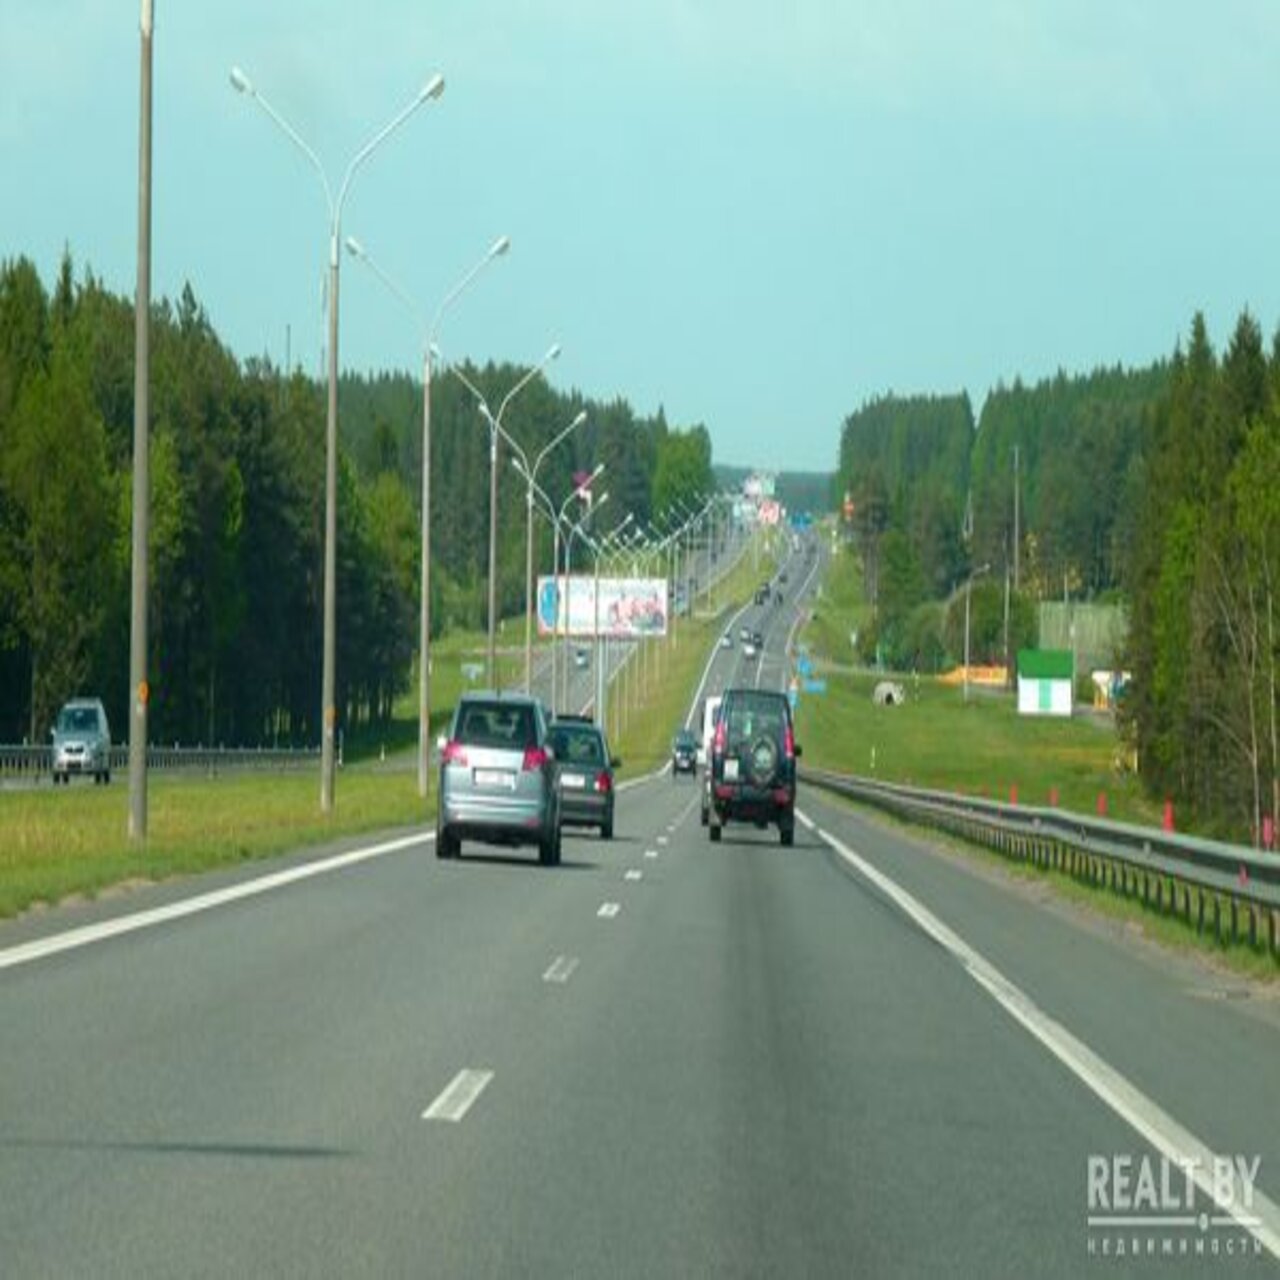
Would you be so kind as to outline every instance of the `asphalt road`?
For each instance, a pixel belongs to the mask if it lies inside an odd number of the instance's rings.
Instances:
[[[1170,1137],[1259,1160],[1256,1235],[1267,1236],[1280,1186],[1280,1117],[1275,1106],[1280,1023],[1274,1004],[1143,947],[1040,900],[1035,892],[807,791],[794,849],[781,849],[775,832],[730,826],[715,847],[699,825],[696,784],[664,775],[620,795],[615,841],[567,835],[561,869],[469,844],[460,863],[437,861],[428,839],[122,935],[44,956],[11,948],[56,937],[70,921],[59,915],[0,928],[0,1274],[11,1276],[387,1275],[678,1276],[1267,1274],[1276,1262],[1243,1226],[1163,1229],[1154,1238],[1216,1241],[1217,1254],[1115,1260],[1116,1242],[1153,1233],[1088,1227],[1090,1161],[1157,1162]],[[151,890],[88,914],[116,918],[205,888]],[[737,649],[720,654],[707,680],[755,678]],[[780,678],[790,603],[769,620],[770,655]]]

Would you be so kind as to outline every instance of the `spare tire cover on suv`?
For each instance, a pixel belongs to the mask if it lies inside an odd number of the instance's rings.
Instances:
[[[777,745],[771,736],[762,735],[752,742],[749,749],[747,761],[747,773],[752,782],[761,787],[766,786],[774,780],[779,754]]]

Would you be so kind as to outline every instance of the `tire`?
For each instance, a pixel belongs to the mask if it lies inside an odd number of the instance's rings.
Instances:
[[[793,812],[786,812],[779,818],[779,826],[780,842],[783,847],[790,847],[794,846],[795,821]]]
[[[709,813],[707,808],[703,806],[700,813],[700,822],[703,827],[707,827],[709,824]]]
[[[539,860],[542,865],[549,867],[558,865],[560,858],[560,833],[558,827],[554,827],[548,832],[544,833],[539,842]]]
[[[600,831],[601,839],[608,841],[613,839],[614,829],[613,819],[611,815],[607,821],[601,824]]]
[[[712,843],[720,843],[722,835],[722,827],[717,824],[709,826],[709,836]]]
[[[104,786],[110,785],[111,778],[110,769],[104,772],[103,778]]]
[[[443,860],[454,859],[459,856],[460,848],[460,840],[447,829],[437,823],[436,854],[437,858]]]

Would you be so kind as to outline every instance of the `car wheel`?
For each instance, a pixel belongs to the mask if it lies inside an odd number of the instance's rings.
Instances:
[[[786,847],[790,847],[794,845],[794,824],[789,824],[780,827],[780,841],[782,846]]]
[[[600,832],[602,840],[612,840],[614,831],[613,819],[611,815],[601,826]]]
[[[701,825],[705,827],[709,825],[709,813],[707,807],[703,805],[700,812],[700,819]]]
[[[452,859],[458,856],[460,841],[445,827],[438,822],[436,837],[436,855],[438,859]]]
[[[110,784],[111,777],[110,770],[104,772],[103,778],[103,782],[104,786]]]
[[[553,827],[542,835],[539,844],[539,856],[542,866],[554,866],[558,864],[560,852],[560,835],[558,827]]]
[[[709,826],[709,835],[712,843],[720,843],[722,834],[722,827],[718,824],[714,824]]]

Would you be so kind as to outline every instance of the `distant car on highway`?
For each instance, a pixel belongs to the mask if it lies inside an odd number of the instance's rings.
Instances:
[[[731,632],[726,631],[721,637],[719,643],[721,649],[731,650],[734,646],[734,641]]]
[[[574,664],[577,669],[585,669],[589,667],[590,663],[590,650],[584,646],[576,646],[573,652],[573,656]]]
[[[541,863],[554,866],[560,862],[560,794],[557,765],[549,739],[549,727],[541,702],[520,694],[464,693],[455,710],[448,735],[439,743],[441,752],[436,851],[441,859],[459,858],[463,837],[501,845],[537,845]]]
[[[52,729],[52,775],[54,784],[68,785],[72,774],[92,775],[96,784],[109,785],[111,740],[107,717],[101,700],[97,698],[75,698],[63,706]]]
[[[612,839],[614,830],[615,788],[614,774],[622,760],[611,755],[604,733],[590,718],[562,715],[552,720],[549,739],[557,761],[560,792],[560,821],[562,826],[597,827],[603,840]]]
[[[672,745],[672,773],[673,781],[678,774],[685,773],[696,776],[697,765],[698,739],[692,730],[681,728],[675,736]]]
[[[736,687],[725,692],[713,737],[709,771],[709,836],[714,843],[720,841],[724,824],[731,822],[749,822],[760,828],[776,823],[783,846],[794,844],[796,781],[796,758],[802,753],[795,741],[789,701],[783,693]]]

